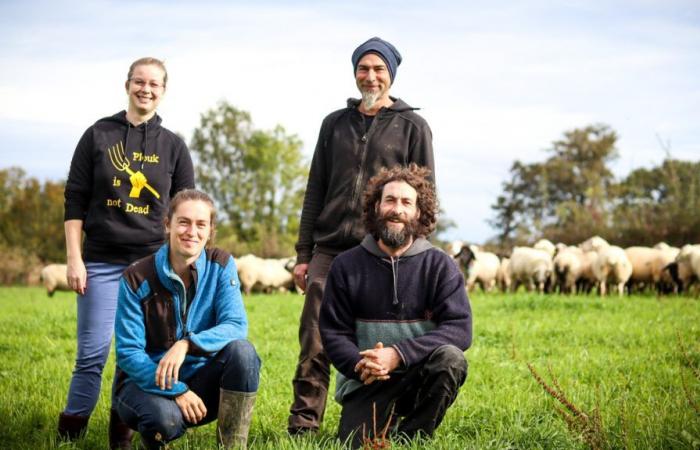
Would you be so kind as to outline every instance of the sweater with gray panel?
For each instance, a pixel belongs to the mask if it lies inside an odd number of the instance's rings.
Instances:
[[[450,257],[421,237],[400,257],[390,257],[379,248],[375,239],[368,235],[361,244],[341,254],[334,260],[329,273],[320,314],[320,331],[325,351],[339,373],[336,385],[336,400],[341,402],[345,395],[362,386],[353,368],[361,358],[358,352],[373,347],[378,342],[396,348],[402,360],[402,367],[406,368],[421,362],[437,348],[447,344],[466,350],[471,345],[472,331],[472,314],[462,275]]]

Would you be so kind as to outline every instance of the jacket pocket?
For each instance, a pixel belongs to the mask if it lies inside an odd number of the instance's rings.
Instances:
[[[160,351],[169,349],[175,342],[175,318],[172,303],[172,299],[154,292],[143,300],[141,304],[145,322],[146,346],[146,351]]]

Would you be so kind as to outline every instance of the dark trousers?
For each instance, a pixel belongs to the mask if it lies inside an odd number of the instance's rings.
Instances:
[[[430,438],[441,422],[448,408],[454,401],[467,376],[467,364],[463,351],[454,346],[444,345],[436,349],[424,362],[414,365],[404,372],[391,374],[390,380],[375,382],[351,392],[343,399],[338,434],[339,439],[355,448],[362,446],[363,437],[373,438],[375,428],[378,436],[388,421],[392,420],[389,430],[393,435],[402,435],[410,439],[420,434]],[[373,418],[373,404],[376,409],[376,422]],[[390,417],[392,407],[394,415]]]
[[[309,263],[307,285],[304,305],[300,320],[299,336],[300,350],[298,363],[293,381],[294,400],[291,406],[288,427],[291,433],[297,429],[319,429],[325,410],[330,374],[330,362],[323,349],[319,329],[319,313],[327,276],[333,256],[321,253],[315,253]]]
[[[206,417],[195,426],[205,425],[218,417],[220,387],[231,391],[246,392],[257,392],[259,380],[260,360],[252,344],[245,340],[237,340],[230,343],[220,351],[187,382],[190,389],[202,399],[207,410]],[[186,421],[173,398],[153,394],[142,391],[134,382],[127,382],[119,391],[116,397],[116,407],[121,418],[131,428],[137,430],[148,448],[158,448],[184,434],[186,429],[195,425]]]

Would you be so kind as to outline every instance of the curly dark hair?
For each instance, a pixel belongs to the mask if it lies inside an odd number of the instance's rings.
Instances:
[[[396,166],[390,169],[382,168],[379,173],[370,179],[364,193],[363,206],[363,218],[366,230],[376,239],[380,238],[377,226],[378,212],[376,206],[381,200],[384,186],[390,182],[402,181],[408,184],[417,191],[417,208],[420,212],[415,235],[419,237],[427,237],[435,230],[439,206],[433,183],[428,178],[431,172],[429,168],[419,166],[412,162],[408,167]]]

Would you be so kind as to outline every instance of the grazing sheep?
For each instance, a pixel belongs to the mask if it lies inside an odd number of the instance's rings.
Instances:
[[[604,248],[611,246],[606,240],[598,236],[594,236],[579,244],[579,247],[585,252],[594,251],[599,252]]]
[[[597,251],[583,251],[582,255],[580,272],[578,281],[577,282],[577,292],[582,293],[584,292],[588,294],[593,287],[597,285],[597,278],[593,270],[594,263],[597,259],[598,255]]]
[[[570,247],[563,247],[558,248],[557,252],[553,259],[553,268],[554,282],[555,286],[559,288],[559,293],[568,293],[572,294],[576,292],[577,282],[581,276],[584,254],[580,248],[572,246]]]
[[[251,254],[235,259],[242,288],[245,294],[250,294],[253,290],[265,292],[271,292],[286,289],[290,290],[294,289],[293,276],[288,267],[294,267],[290,262],[292,258],[270,259],[263,259]]]
[[[491,291],[496,284],[496,280],[500,263],[498,256],[490,252],[486,252],[480,251],[479,247],[474,245],[468,246],[463,246],[455,257],[458,264],[465,274],[466,286],[470,292],[478,282],[484,291]]]
[[[682,247],[675,261],[677,264],[677,275],[682,289],[686,289],[694,282],[700,279],[700,245],[691,245],[689,244]]]
[[[69,286],[67,279],[67,264],[50,264],[41,269],[40,278],[47,290],[47,293],[51,298],[56,290],[67,291],[72,291]]]
[[[511,281],[509,269],[510,262],[510,258],[503,257],[501,261],[497,275],[497,284],[502,292],[506,292],[510,291],[511,287]]]
[[[552,242],[546,239],[540,239],[534,244],[533,248],[535,249],[542,250],[546,252],[552,257],[555,255],[557,248]]]
[[[654,286],[657,291],[657,294],[661,294],[663,290],[668,290],[668,286],[673,284],[670,275],[665,269],[668,265],[674,261],[680,250],[665,245],[664,247],[654,248],[635,246],[625,249],[625,252],[632,265],[632,274],[629,281],[630,288],[634,285]]]
[[[619,297],[624,294],[625,285],[632,274],[632,265],[623,249],[616,246],[608,246],[607,248],[603,248],[598,252],[598,256],[593,265],[593,271],[596,277],[598,283],[600,296],[606,296],[606,286],[608,282],[612,283],[617,286]]]
[[[463,241],[457,240],[451,242],[446,245],[445,252],[452,257],[456,259],[459,253],[464,245]]]
[[[512,284],[512,291],[516,292],[520,284],[525,284],[530,292],[536,288],[539,293],[544,293],[553,268],[551,256],[546,251],[527,247],[515,247],[510,258],[509,271]]]

